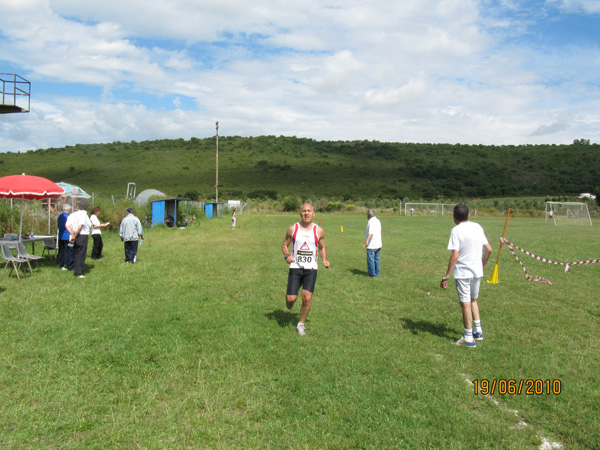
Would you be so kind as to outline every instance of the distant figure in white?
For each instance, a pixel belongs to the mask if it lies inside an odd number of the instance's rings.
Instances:
[[[382,247],[382,229],[380,220],[377,218],[373,209],[369,209],[367,213],[368,222],[367,224],[365,236],[365,241],[363,245],[367,250],[367,263],[368,273],[370,277],[378,277],[380,273],[380,251]]]

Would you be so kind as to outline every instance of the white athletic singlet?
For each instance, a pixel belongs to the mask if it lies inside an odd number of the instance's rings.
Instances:
[[[318,255],[318,245],[319,239],[317,231],[318,229],[318,225],[314,224],[312,229],[307,231],[302,229],[299,223],[295,223],[292,238],[292,255],[295,261],[289,264],[289,269],[297,269],[301,268],[306,269],[318,269],[317,257]]]

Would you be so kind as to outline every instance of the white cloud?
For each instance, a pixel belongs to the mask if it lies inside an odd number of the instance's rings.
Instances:
[[[373,109],[384,109],[400,107],[409,102],[413,104],[426,97],[428,88],[427,84],[423,78],[410,79],[405,85],[397,88],[371,89],[366,92],[364,101],[365,107]]]
[[[550,5],[556,5],[562,8],[567,11],[572,12],[599,13],[600,13],[600,3],[596,0],[546,0],[546,3]]]
[[[312,70],[318,74],[313,77],[310,84],[320,93],[324,95],[330,95],[334,93],[346,92],[356,82],[363,65],[358,61],[350,51],[344,50],[322,61],[319,67]]]
[[[554,122],[546,125],[541,125],[530,135],[534,136],[538,136],[551,135],[557,132],[569,129],[570,127],[570,120],[567,118],[562,118]]]
[[[548,48],[527,44],[528,28],[533,19],[522,11],[521,2],[474,0],[403,0],[297,2],[289,0],[260,0],[251,3],[239,0],[146,0],[87,2],[75,0],[0,0],[0,10],[11,17],[0,23],[0,60],[8,63],[32,82],[32,114],[1,119],[0,150],[38,148],[79,143],[139,140],[213,135],[215,119],[221,122],[223,134],[248,135],[285,134],[325,139],[365,139],[479,143],[572,142],[573,136],[594,138],[600,95],[595,76],[599,69],[598,48],[577,48],[576,43]],[[548,0],[547,5],[594,13],[597,1]]]

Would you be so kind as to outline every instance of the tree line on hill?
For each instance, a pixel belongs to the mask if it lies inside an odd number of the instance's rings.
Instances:
[[[598,161],[600,146],[578,138],[570,145],[486,145],[399,143],[372,141],[319,141],[307,138],[266,136],[251,137],[219,136],[219,200],[263,198],[275,199],[292,195],[317,198],[328,197],[347,202],[377,198],[386,199],[420,199],[487,198],[529,196],[574,196],[584,192],[600,193],[600,165]],[[87,191],[102,194],[125,194],[128,182],[135,182],[138,191],[149,188],[158,189],[171,195],[194,196],[202,200],[210,200],[215,198],[216,141],[212,138],[170,139],[138,142],[77,145],[17,153],[8,152],[0,156],[0,174],[6,175],[24,172],[78,185]]]

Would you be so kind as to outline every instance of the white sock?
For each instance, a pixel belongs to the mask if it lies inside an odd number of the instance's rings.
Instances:
[[[475,320],[473,321],[474,327],[476,332],[481,333],[482,333],[481,321],[479,320]]]
[[[465,327],[464,332],[464,339],[469,342],[473,341],[473,330],[471,329],[466,329]]]
[[[299,322],[297,326],[297,327],[301,328],[299,327],[303,328],[304,327],[304,323],[303,322]]]

